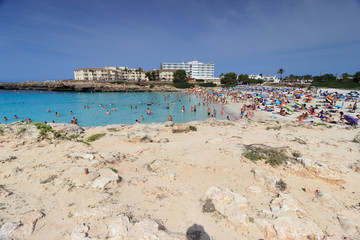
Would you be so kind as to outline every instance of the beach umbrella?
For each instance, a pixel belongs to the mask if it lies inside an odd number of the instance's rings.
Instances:
[[[256,98],[261,98],[261,96],[256,96]]]
[[[358,123],[357,119],[356,119],[353,117],[348,115],[344,115],[344,119],[351,125],[358,125]]]
[[[289,107],[291,106],[285,105],[284,108],[286,108],[293,112],[294,112],[293,108]]]
[[[344,107],[337,105],[335,107],[339,109]]]
[[[296,104],[301,106],[303,105],[299,102],[295,102]]]

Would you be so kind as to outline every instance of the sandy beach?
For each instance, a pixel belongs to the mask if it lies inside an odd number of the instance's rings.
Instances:
[[[210,119],[203,122],[191,122],[187,124],[160,123],[81,128],[71,124],[52,124],[53,132],[41,133],[37,126],[17,123],[1,125],[0,144],[1,183],[0,190],[0,239],[346,239],[358,239],[360,227],[359,211],[360,135],[359,129],[329,124],[301,124],[294,121],[280,121],[270,118],[253,121],[242,120],[233,122]],[[254,160],[253,156],[266,156],[264,149],[277,152],[282,160],[279,165],[272,166],[263,160]],[[92,142],[86,141],[89,136],[105,132],[101,138]],[[54,131],[62,135],[55,138]]]

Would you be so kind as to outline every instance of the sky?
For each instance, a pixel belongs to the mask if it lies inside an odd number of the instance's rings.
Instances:
[[[215,76],[229,72],[240,74],[275,74],[281,67],[285,71],[284,75],[292,74],[296,75],[330,73],[341,75],[346,72],[352,74],[360,70],[360,0],[166,0],[133,0],[129,1],[113,0],[0,0],[0,82],[57,80],[74,78],[72,70],[87,67],[122,66],[130,68],[141,68],[145,70],[158,69],[161,62],[184,62],[195,60],[206,63],[211,62],[215,63]]]

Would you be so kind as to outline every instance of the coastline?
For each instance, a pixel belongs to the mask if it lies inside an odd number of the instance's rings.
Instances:
[[[32,82],[8,83],[0,83],[0,90],[29,90],[52,91],[61,91],[84,92],[163,92],[170,92],[181,91],[171,85],[158,85],[150,86],[151,82],[141,83],[143,82],[138,83],[128,84],[112,84],[109,82],[80,81],[74,81],[65,80],[61,81]]]

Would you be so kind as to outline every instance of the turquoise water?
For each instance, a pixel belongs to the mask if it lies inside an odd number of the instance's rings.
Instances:
[[[0,123],[9,123],[26,119],[31,118],[33,122],[49,122],[54,121],[58,123],[70,123],[73,116],[77,119],[80,126],[103,126],[113,124],[134,124],[137,118],[141,123],[160,122],[167,121],[168,115],[171,114],[174,122],[186,122],[207,119],[207,107],[202,105],[202,99],[192,95],[188,96],[184,93],[92,93],[33,91],[20,91],[0,90]],[[197,106],[197,112],[191,112],[190,107],[200,102],[201,106]],[[217,118],[222,119],[220,114],[221,106],[215,106],[217,113]],[[149,106],[139,102],[148,103],[152,101],[154,106]],[[171,109],[162,109],[168,102]],[[154,113],[147,116],[147,107]],[[61,117],[56,117],[55,112],[59,113]],[[105,114],[108,109],[110,111],[110,115]],[[185,112],[180,111],[184,105]],[[90,108],[84,108],[84,105],[89,105]],[[144,115],[144,121],[141,120],[141,115]],[[212,112],[214,108],[211,104],[210,108]],[[165,101],[164,96],[170,96]],[[177,100],[181,94],[181,101]],[[20,117],[15,120],[14,115]],[[4,121],[4,117],[7,117],[8,121]],[[115,106],[116,111],[112,111]],[[50,113],[46,112],[50,108]],[[72,110],[73,115],[69,114]],[[102,107],[98,106],[102,103]],[[132,105],[132,110],[129,106]]]

